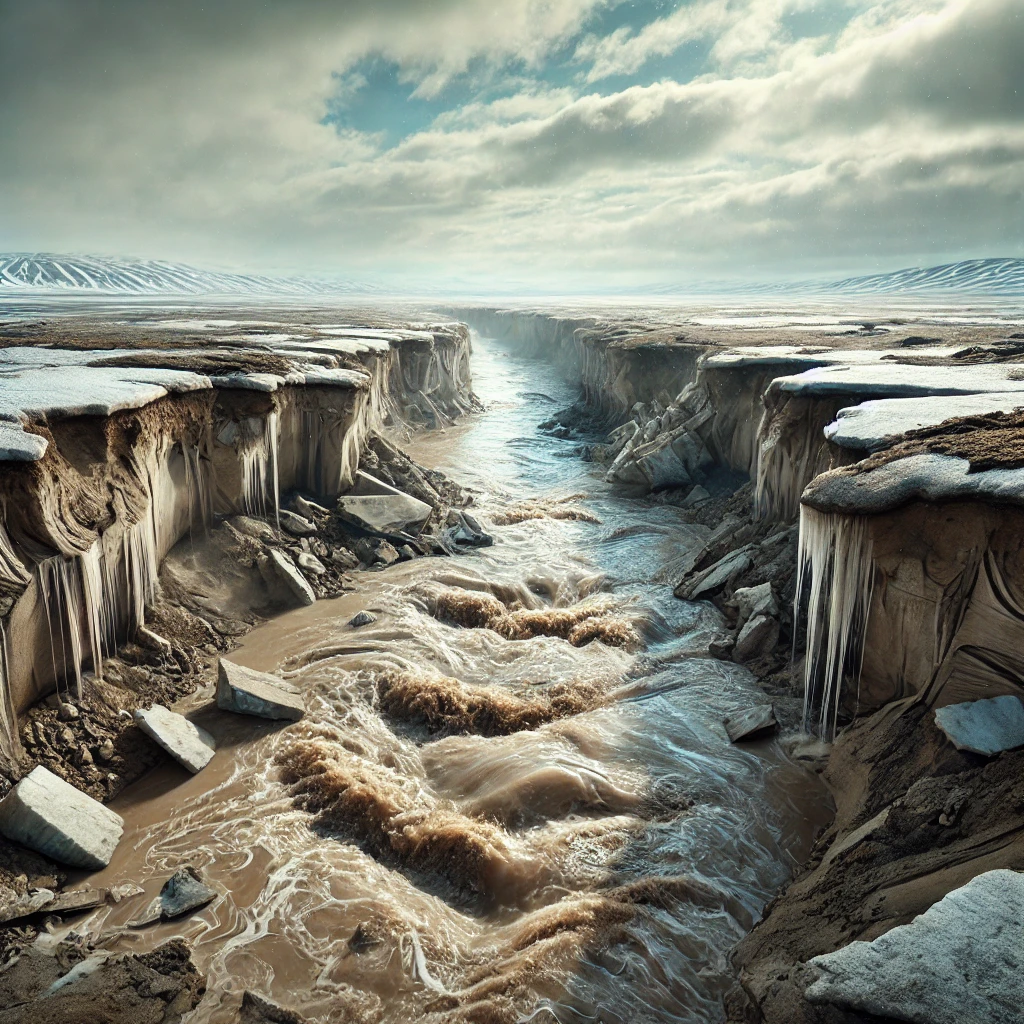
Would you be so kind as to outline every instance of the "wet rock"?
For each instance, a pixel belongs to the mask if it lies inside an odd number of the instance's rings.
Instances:
[[[733,652],[733,659],[741,665],[771,653],[778,644],[780,629],[779,621],[770,615],[758,614],[748,620],[738,634]]]
[[[739,615],[739,622],[741,627],[750,619],[759,615],[778,616],[779,610],[770,582],[766,582],[758,586],[738,589],[734,592],[733,601],[737,608]]]
[[[282,529],[294,536],[299,537],[309,536],[316,533],[316,526],[308,519],[287,510],[282,509],[279,513],[279,518]]]
[[[297,561],[300,568],[317,576],[322,575],[326,573],[326,568],[316,556],[310,553],[303,552],[298,556]]]
[[[125,882],[111,887],[108,894],[111,901],[116,904],[125,899],[144,894],[144,889],[140,886],[133,882]]]
[[[356,614],[353,618],[349,620],[348,625],[353,628],[358,628],[362,626],[370,624],[376,621],[377,617],[368,611],[364,610]]]
[[[359,559],[354,553],[341,546],[333,548],[330,555],[331,562],[342,569],[355,569],[359,564]]]
[[[953,744],[959,749],[987,756],[992,756],[1024,745],[1024,705],[1016,696],[1006,695],[993,698],[948,705],[935,711],[936,724]]]
[[[133,716],[141,729],[163,749],[193,774],[203,769],[214,756],[215,742],[212,736],[180,714],[173,712],[158,703],[147,709],[137,709]]]
[[[269,563],[275,575],[286,587],[300,604],[306,606],[314,604],[316,600],[316,596],[309,584],[302,575],[288,556],[279,550],[275,549],[269,552]]]
[[[432,511],[431,506],[410,495],[398,491],[394,494],[372,495],[346,495],[338,499],[338,512],[342,518],[374,532],[386,534],[405,533],[416,533],[422,528]]]
[[[703,596],[709,597],[718,592],[749,569],[752,564],[751,549],[747,546],[730,552],[706,569],[688,574],[675,589],[675,596],[687,600],[695,600]]]
[[[493,545],[493,537],[485,532],[477,520],[470,513],[454,509],[448,515],[448,536],[451,542],[457,545],[473,547],[488,547]]]
[[[728,661],[732,660],[733,651],[735,647],[735,640],[732,636],[711,641],[708,648],[709,655],[720,660]]]
[[[58,717],[63,721],[70,721],[79,718],[79,712],[75,705],[69,702],[58,701]]]
[[[219,665],[219,674],[217,694],[217,706],[223,710],[270,719],[298,721],[304,714],[304,705],[301,694],[293,687],[276,676],[241,666],[221,657]]]
[[[294,509],[297,515],[302,517],[308,521],[315,523],[316,515],[329,515],[329,510],[318,504],[304,498],[300,494],[294,498],[293,505]]]
[[[270,525],[260,520],[245,516],[235,516],[230,519],[231,525],[240,532],[255,539],[265,542],[272,541],[274,537],[274,532]]]
[[[203,882],[198,873],[192,866],[186,866],[176,872],[163,886],[159,897],[161,916],[164,920],[174,919],[203,907],[217,897],[218,893]]]
[[[62,780],[42,766],[36,766],[0,803],[0,831],[8,838],[62,863],[91,870],[98,870],[108,864],[119,841],[124,827],[123,819],[105,806]]]
[[[418,554],[410,545],[406,544],[398,548],[399,554],[403,561],[411,560],[419,556]]]
[[[377,538],[363,538],[356,544],[356,553],[362,562],[370,566],[379,564],[387,566],[400,561],[400,556],[396,548],[388,542]]]
[[[806,998],[814,1004],[830,1003],[859,1012],[921,1024],[1008,1024],[1019,1021],[1024,998],[1024,945],[1020,938],[1020,923],[1024,918],[1024,875],[1011,870],[994,870],[979,875],[935,904],[909,924],[898,926],[870,942],[855,941],[836,951],[808,961],[820,974],[806,989]]]
[[[689,508],[701,503],[711,498],[710,494],[702,485],[695,485],[689,492],[681,504],[681,508]]]
[[[763,737],[777,728],[778,724],[771,703],[751,708],[725,719],[723,724],[730,739],[733,743]]]
[[[287,1009],[251,992],[246,991],[243,996],[238,1020],[238,1024],[306,1024],[306,1019],[291,1010]]]

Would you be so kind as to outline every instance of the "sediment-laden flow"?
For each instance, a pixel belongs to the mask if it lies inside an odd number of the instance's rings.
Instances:
[[[812,344],[751,344],[735,330],[701,335],[707,318],[622,312],[614,317],[469,310],[459,314],[504,341],[480,351],[489,414],[413,440],[408,453],[474,488],[474,515],[461,511],[448,526],[476,550],[442,562],[411,560],[361,582],[349,596],[274,620],[248,637],[242,658],[284,672],[306,695],[307,719],[283,730],[254,732],[211,713],[207,724],[228,745],[202,777],[177,792],[122,796],[134,836],[100,880],[137,876],[150,888],[187,857],[198,861],[223,898],[184,926],[210,984],[195,1021],[232,1020],[240,985],[286,1001],[311,1018],[517,1020],[629,1019],[845,1021],[807,999],[811,957],[857,937],[872,938],[964,878],[963,864],[1017,866],[1016,837],[994,847],[962,801],[986,782],[973,763],[943,748],[930,711],[947,703],[1019,690],[1018,628],[1024,603],[1015,539],[1023,489],[1015,447],[1021,371],[1011,342],[959,348],[886,336],[900,326],[819,324]],[[404,420],[444,424],[462,396],[445,411],[435,380],[458,381],[462,354],[435,342],[396,376],[385,361],[310,369],[268,391],[257,383],[276,369],[249,367],[246,387],[191,388],[219,448],[204,462],[203,438],[181,444],[187,527],[218,509],[247,513],[224,527],[255,538],[287,490],[330,497],[352,484],[357,461],[404,466],[410,490],[441,487],[377,434],[387,396],[405,395]],[[116,558],[88,555],[105,511],[86,487],[67,495],[57,473],[49,485],[71,557],[40,570],[54,678],[75,677],[84,661],[101,672],[103,639],[143,625],[162,548],[159,518],[131,520]],[[736,989],[729,954],[800,859],[827,803],[804,764],[824,751],[795,732],[801,721],[827,740],[867,706],[886,706],[842,733],[827,771],[840,807],[805,880],[799,881],[735,953],[745,994]],[[885,902],[933,836],[935,815],[956,849],[928,868],[929,883]],[[727,736],[766,708],[783,723],[782,744],[734,747]],[[34,578],[23,529],[0,547],[14,590]],[[128,907],[95,913],[85,932],[119,949]],[[10,440],[42,463],[52,438],[33,431]],[[878,870],[860,885],[843,886],[852,853]],[[366,398],[340,415],[334,397],[341,379]],[[788,665],[790,652],[804,662],[801,702]],[[127,594],[127,612],[106,601],[106,592]],[[266,398],[301,383],[290,402]],[[65,441],[65,462],[88,461]],[[1011,799],[1011,779],[990,780]],[[906,844],[900,828],[926,829]]]
[[[127,818],[126,837],[96,885],[136,879],[146,893],[74,922],[76,930],[115,951],[148,949],[172,930],[189,940],[208,988],[191,1021],[234,1021],[243,987],[291,1007],[306,1019],[514,1021],[539,1014],[566,1021],[587,1017],[702,1022],[719,1018],[733,980],[726,956],[802,856],[825,813],[816,777],[769,742],[745,750],[730,744],[721,721],[764,700],[744,667],[693,655],[724,634],[723,616],[712,606],[675,600],[669,578],[652,584],[661,567],[701,548],[712,532],[669,505],[622,494],[595,464],[579,459],[578,442],[537,431],[537,423],[575,396],[549,365],[488,342],[475,347],[474,383],[489,409],[441,432],[423,431],[404,443],[418,463],[456,476],[474,492],[473,514],[495,541],[442,559],[417,558],[357,576],[344,596],[282,615],[249,633],[233,659],[281,673],[304,693],[306,717],[294,725],[263,727],[211,710],[196,718],[217,738],[218,752],[203,773],[182,782],[169,765],[124,792],[111,804]],[[142,930],[127,929],[168,875],[184,863],[194,864],[221,897],[190,918]],[[348,624],[363,609],[374,618]]]

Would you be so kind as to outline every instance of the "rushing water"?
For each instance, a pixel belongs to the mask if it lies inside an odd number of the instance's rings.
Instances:
[[[319,1020],[715,1021],[730,978],[727,955],[806,850],[825,803],[817,778],[789,762],[773,740],[741,748],[729,744],[720,721],[764,698],[745,669],[705,657],[722,621],[713,606],[674,600],[671,589],[706,533],[666,506],[616,494],[579,455],[576,443],[539,433],[536,425],[576,397],[551,368],[484,341],[474,353],[474,383],[488,410],[441,434],[421,434],[405,442],[416,458],[477,489],[477,512],[484,520],[526,500],[569,498],[601,522],[539,518],[493,528],[495,545],[450,559],[422,559],[360,576],[355,593],[281,616],[250,633],[234,660],[283,674],[308,695],[305,722],[281,727],[206,709],[196,717],[219,740],[215,760],[195,778],[169,764],[130,788],[113,806],[126,818],[126,834],[111,866],[92,881],[110,885],[134,879],[147,893],[97,912],[76,927],[121,949],[143,951],[176,934],[190,939],[210,990],[190,1021],[231,1021],[246,987]],[[501,736],[457,734],[438,737],[382,714],[374,674],[390,667],[415,680],[438,674],[507,693],[544,696],[561,683],[605,696],[591,710]],[[643,637],[638,650],[545,637],[507,640],[492,629],[451,626],[431,614],[438,592],[452,590],[487,593],[532,609],[603,599]],[[129,928],[171,872],[186,863],[198,867],[223,896],[192,917],[141,929]],[[298,806],[277,762],[301,764],[313,749],[330,762],[311,783],[326,817]],[[354,631],[346,622],[365,607],[377,621]]]

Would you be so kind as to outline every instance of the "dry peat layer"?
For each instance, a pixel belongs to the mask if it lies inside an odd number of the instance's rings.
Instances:
[[[468,324],[521,352],[554,362],[580,390],[580,402],[549,420],[544,429],[574,439],[611,485],[678,508],[709,535],[673,580],[677,599],[714,603],[731,628],[706,654],[748,668],[774,714],[751,728],[781,728],[785,751],[820,771],[835,797],[836,817],[791,885],[777,896],[732,956],[737,978],[721,1013],[732,1022],[836,1022],[947,1019],[926,998],[908,1009],[897,985],[875,986],[814,958],[891,932],[990,870],[1024,867],[1024,803],[1018,750],[992,757],[956,747],[936,722],[935,709],[1019,692],[1024,678],[1024,490],[1020,408],[1024,408],[1024,343],[1004,326],[872,314],[796,328],[783,317],[752,324],[690,310],[536,311],[457,309],[455,322],[344,311],[268,311],[269,328],[233,327],[230,318],[177,322],[146,315],[117,330],[91,315],[5,328],[0,358],[18,387],[3,395],[0,566],[3,707],[0,711],[0,786],[4,792],[39,765],[104,803],[166,756],[137,726],[132,712],[212,686],[218,658],[256,624],[289,607],[346,592],[354,572],[491,542],[458,484],[413,462],[395,441],[409,428],[444,425],[471,409]],[[567,838],[540,828],[528,843],[507,830],[511,813],[497,806],[472,816],[399,780],[396,772],[323,725],[298,724],[277,762],[294,802],[326,829],[342,826],[382,863],[438,879],[459,897],[485,903],[521,887],[569,885],[550,851]],[[37,941],[54,909],[38,893],[62,887],[63,868],[0,839],[0,957],[0,1021],[181,1020],[202,998],[204,983],[180,940],[147,955],[102,957],[70,938],[41,954]],[[429,988],[426,1020],[514,1021],[533,1012],[537,987],[618,943],[641,943],[645,921],[679,900],[752,927],[751,913],[705,881],[680,875],[602,886],[523,915],[505,928],[502,957],[481,956],[455,992]],[[518,691],[395,668],[367,680],[383,715],[432,736],[507,737],[602,707],[610,695],[592,680]],[[641,642],[633,624],[597,596],[564,608],[527,608],[491,593],[436,587],[424,599],[437,620],[513,640],[541,636],[629,651]],[[365,520],[346,499],[386,495],[391,487],[423,504],[405,524]],[[592,517],[571,498],[511,505],[494,524]],[[393,948],[397,925],[382,911],[347,939],[352,956]],[[246,992],[236,1018],[244,1024],[300,1019]],[[983,905],[961,964],[986,953]],[[593,798],[626,816],[632,796],[606,789]],[[680,795],[654,794],[649,815],[679,812]],[[1010,1020],[998,998],[969,1020]],[[956,1009],[955,978],[927,986]]]

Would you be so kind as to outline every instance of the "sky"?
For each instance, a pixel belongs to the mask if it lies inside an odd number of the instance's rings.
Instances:
[[[524,290],[587,287],[615,290],[692,281],[830,277],[989,256],[1024,256],[1024,0],[293,0],[0,0],[0,251],[76,252],[179,260],[213,268],[343,275],[358,280],[498,283]]]

